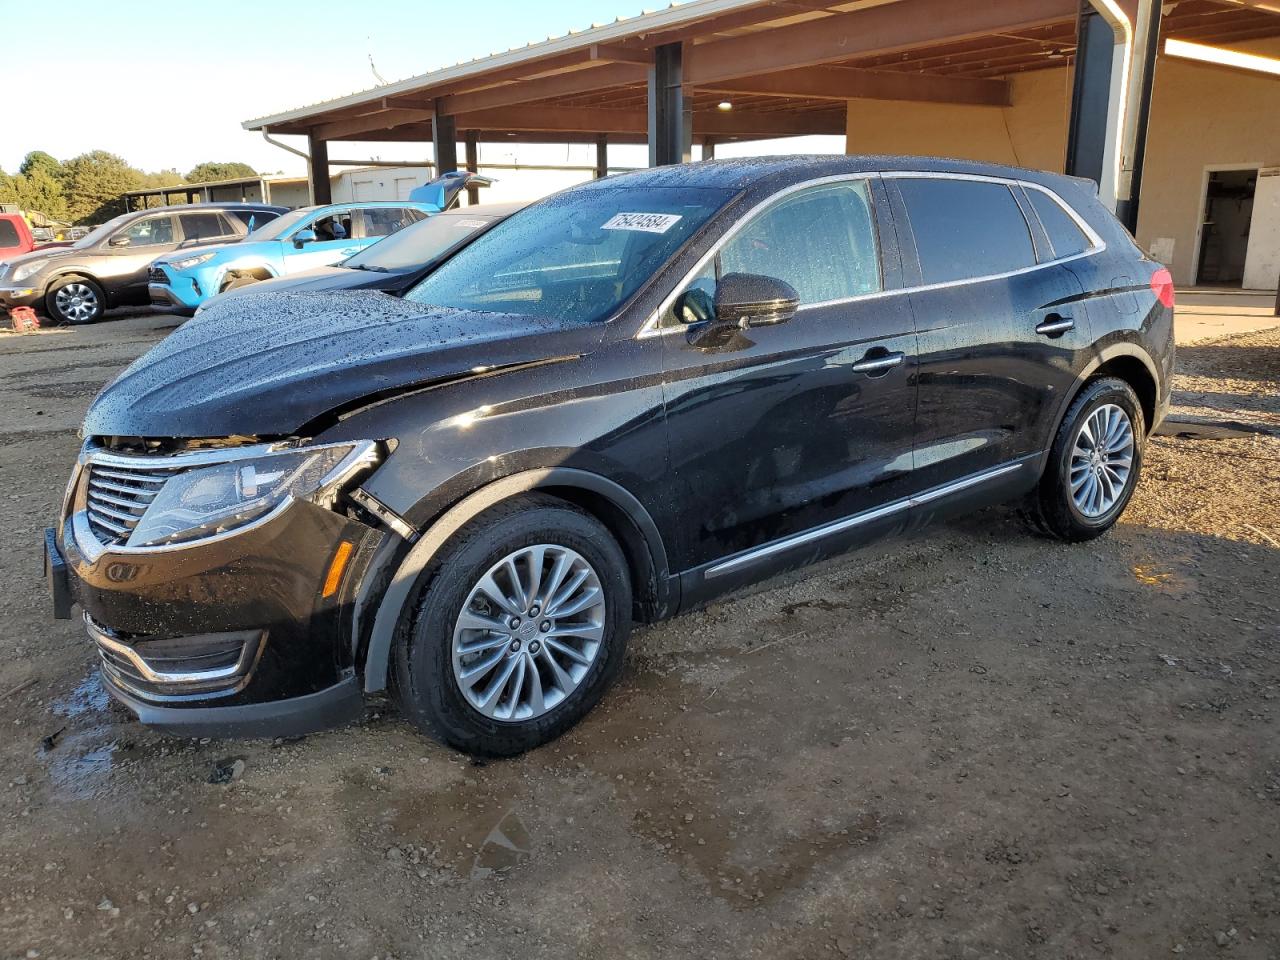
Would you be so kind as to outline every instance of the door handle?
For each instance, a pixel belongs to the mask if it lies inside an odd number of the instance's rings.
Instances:
[[[869,352],[860,360],[851,366],[853,371],[866,373],[870,375],[882,374],[903,362],[905,355],[902,351],[889,353],[883,351],[883,348],[877,348]]]
[[[1036,333],[1051,337],[1057,337],[1074,328],[1074,320],[1070,317],[1054,313],[1049,315],[1035,328]]]

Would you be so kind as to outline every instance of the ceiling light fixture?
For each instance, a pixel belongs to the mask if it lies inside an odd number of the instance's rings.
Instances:
[[[717,105],[717,109],[721,111],[727,111],[732,110],[733,106],[732,102],[726,100],[724,101],[720,101]]]

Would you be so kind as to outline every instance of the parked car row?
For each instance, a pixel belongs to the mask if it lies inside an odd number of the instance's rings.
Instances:
[[[1167,270],[1146,258],[1086,182],[1058,175],[948,159],[841,157],[711,162],[630,173],[583,185],[481,224],[470,209],[413,227],[363,256],[388,255],[370,290],[345,281],[368,271],[369,259],[305,279],[227,292],[111,382],[91,405],[60,519],[44,540],[56,615],[80,606],[109,691],[147,723],[187,735],[296,734],[358,715],[366,696],[392,690],[412,722],[471,754],[510,755],[551,740],[584,716],[620,672],[630,622],[661,620],[741,585],[952,513],[1012,499],[1040,531],[1069,542],[1095,538],[1115,524],[1138,483],[1145,439],[1166,413],[1173,366],[1173,286]],[[324,212],[310,212],[271,232],[288,246]]]
[[[59,323],[82,324],[95,322],[109,308],[150,303],[178,313],[193,314],[205,300],[228,290],[337,263],[402,230],[450,207],[472,176],[449,174],[420,189],[429,200],[333,204],[290,211],[283,207],[251,203],[199,204],[157,208],[125,214],[108,222],[74,243],[32,250],[16,235],[15,256],[3,250],[10,223],[0,218],[0,307],[35,306]]]

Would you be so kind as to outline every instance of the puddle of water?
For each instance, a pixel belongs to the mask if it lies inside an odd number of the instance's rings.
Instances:
[[[47,765],[50,783],[59,796],[69,799],[85,799],[98,795],[107,784],[121,746],[112,732],[112,722],[108,710],[111,698],[103,686],[99,672],[95,669],[70,693],[53,701],[50,708],[53,715],[73,722],[58,733],[51,748],[42,747],[37,750],[37,757]]]
[[[55,716],[70,718],[78,718],[90,713],[105,713],[110,701],[110,696],[103,686],[99,672],[94,670],[70,693],[63,697],[56,698],[52,703],[51,710]]]
[[[510,869],[527,859],[532,854],[532,839],[525,825],[516,813],[512,812],[507,814],[493,827],[477,852],[473,862],[470,876],[471,880],[482,879],[496,872]]]

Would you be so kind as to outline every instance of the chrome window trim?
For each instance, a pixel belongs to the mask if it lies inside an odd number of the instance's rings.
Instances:
[[[878,299],[888,296],[921,292],[1008,278],[1093,256],[1108,249],[1106,242],[1060,195],[1050,188],[1028,180],[991,175],[928,171],[893,170],[829,176],[789,186],[760,201],[726,232],[680,281],[649,317],[634,338],[648,339],[686,330],[686,325],[661,327],[661,318],[670,309],[675,299],[697,275],[744,226],[763,212],[767,207],[791,194],[810,187],[837,182],[873,179],[936,179],[965,180],[999,184],[1037,190],[1047,195],[1065,211],[1090,242],[1090,249],[1065,257],[1061,257],[1005,272],[928,284],[920,284],[862,294],[850,297],[801,305],[796,312],[844,304]]]
[[[872,180],[877,174],[869,172],[839,174],[806,181],[788,186],[762,199],[734,223],[693,266],[653,312],[635,336],[636,340],[662,336],[687,329],[684,325],[665,327],[659,326],[662,317],[670,308],[676,298],[699,272],[742,230],[770,207],[791,195],[810,188],[831,184]],[[839,300],[803,305],[800,310],[881,295],[883,291]],[[883,281],[883,262],[877,265]],[[877,253],[880,243],[877,236]]]
[[[896,501],[866,510],[771,542],[719,561],[706,570],[703,578],[709,580],[754,563],[769,556],[811,543],[869,522],[896,514],[913,507],[923,505],[988,481],[1022,468],[1028,461],[1025,459],[1004,464]]]
[[[159,456],[117,454],[86,444],[79,457],[75,471],[77,491],[73,500],[79,501],[79,482],[89,464],[122,467],[135,470],[184,470],[287,452],[307,452],[338,447],[353,447],[352,452],[331,470],[317,485],[315,496],[342,484],[359,470],[378,463],[379,455],[376,441],[359,441],[311,445],[283,442],[219,448]],[[288,494],[282,501],[262,516],[246,524],[210,536],[182,542],[144,546],[130,546],[126,543],[107,545],[98,540],[89,526],[86,509],[73,502],[69,519],[73,540],[89,563],[95,563],[105,554],[134,556],[151,555],[201,547],[250,532],[264,526],[279,516],[297,500]]]

